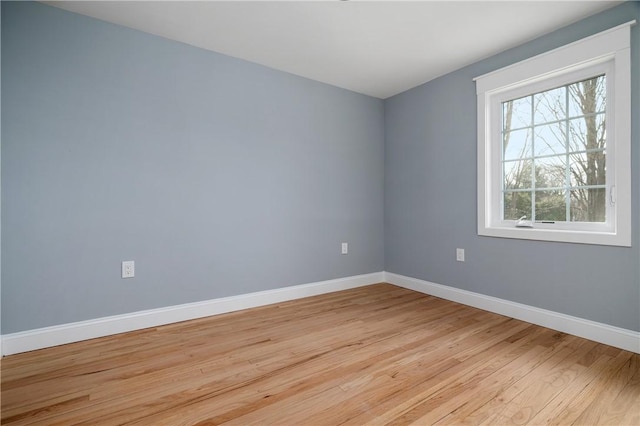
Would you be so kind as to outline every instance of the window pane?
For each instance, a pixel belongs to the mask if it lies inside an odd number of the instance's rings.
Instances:
[[[538,126],[535,129],[534,152],[535,156],[549,155],[566,153],[566,148],[565,143],[566,139],[565,128],[565,123],[561,122],[548,125]]]
[[[531,138],[531,129],[530,128],[503,133],[503,159],[507,160],[523,158],[532,156],[531,145],[532,147]]]
[[[576,83],[568,86],[569,94],[569,116],[573,117],[585,115],[597,112],[604,112],[606,107],[606,83],[605,76],[602,76]]]
[[[571,196],[570,217],[571,221],[590,222],[604,222],[606,219],[606,192],[605,188],[590,188],[586,189],[579,189],[571,190]]]
[[[535,186],[537,188],[562,187],[566,187],[566,155],[558,156],[535,159],[535,175],[536,179]]]
[[[530,220],[531,218],[531,192],[504,192],[504,207],[503,218],[506,220],[516,220],[524,216]]]
[[[503,219],[516,220],[523,216],[540,221],[563,222],[569,220],[603,222],[606,210],[605,190],[606,142],[606,87],[605,76],[600,76],[502,103],[502,115]]]
[[[531,96],[516,99],[503,103],[503,130],[508,131],[513,129],[531,126]]]
[[[571,152],[582,151],[589,149],[602,149],[606,147],[605,118],[605,114],[598,114],[574,119],[569,121],[569,148]]]
[[[571,154],[569,158],[570,164],[570,183],[572,187],[592,185],[606,185],[606,179],[605,171],[606,161],[606,155],[605,151],[596,151],[587,153]]]
[[[532,172],[533,160],[524,160],[522,161],[503,162],[504,189],[525,189],[532,188]]]
[[[534,109],[534,124],[542,124],[559,120],[562,120],[566,118],[566,87],[562,87],[533,95]]]
[[[536,196],[535,205],[535,219],[538,221],[566,221],[566,207],[565,190],[552,190],[550,191],[536,191],[535,196]]]

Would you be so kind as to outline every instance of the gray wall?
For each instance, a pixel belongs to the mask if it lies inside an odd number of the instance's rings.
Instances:
[[[2,3],[2,144],[1,148],[2,198],[2,334],[52,325],[383,270],[640,331],[640,171],[640,119],[633,122],[633,248],[622,248],[477,237],[476,230],[476,109],[474,77],[629,20],[640,19],[639,3],[628,3],[517,48],[445,76],[384,102],[231,58],[34,3]],[[639,117],[640,43],[638,25],[633,28],[633,117]],[[136,279],[120,280],[120,260],[136,260]],[[455,247],[466,248],[466,263],[455,262]],[[339,255],[341,241],[350,242],[350,255]]]
[[[640,20],[640,3],[630,2],[516,48],[449,74],[387,100],[385,106],[385,270],[396,273],[629,329],[640,330],[640,243],[639,239],[640,161],[640,86],[640,24],[632,27],[632,118],[633,235],[631,248],[542,242],[481,237],[477,236],[476,145],[476,104],[475,85],[472,78],[633,19]],[[466,263],[455,262],[456,247],[466,249]]]
[[[2,320],[1,322],[2,314],[2,273],[1,250],[1,243],[0,246],[0,335],[2,328]],[[1,195],[2,191],[1,186],[1,153],[2,139],[0,136],[0,241],[2,240],[1,229],[1,217],[2,213],[1,202]],[[0,6],[0,47],[1,45],[1,38],[2,30],[1,32],[2,13],[2,9]],[[1,80],[2,82],[1,73],[2,68],[1,63],[1,53],[0,55],[0,100],[1,98]],[[0,119],[0,135],[2,134],[1,131],[2,128]],[[1,339],[0,342],[0,354],[2,353],[1,346]],[[1,101],[0,103],[0,118],[1,116]]]
[[[2,334],[147,309],[380,271],[384,268],[383,229],[383,101],[40,4],[2,2]],[[120,279],[120,261],[136,260],[136,278]],[[350,255],[340,255],[340,242],[349,241]]]

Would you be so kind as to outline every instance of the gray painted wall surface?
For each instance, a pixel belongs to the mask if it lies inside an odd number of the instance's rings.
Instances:
[[[384,110],[383,101],[40,4],[2,2],[2,334],[129,312],[380,271],[384,268],[383,227]],[[120,279],[120,261],[136,260],[136,278]],[[350,255],[340,255],[340,242],[349,241]]]
[[[0,246],[0,335],[2,328],[2,320],[1,322],[2,314],[2,273],[1,250],[1,243]],[[1,194],[2,191],[1,186],[1,153],[2,139],[0,136],[0,241],[2,240],[1,229],[1,217],[2,213],[1,200],[2,199]],[[2,79],[1,76],[2,62],[0,53],[0,99],[2,98],[1,93],[1,83]],[[0,6],[0,47],[1,45],[1,38],[2,30],[1,32],[2,13],[2,9]],[[2,128],[0,119],[0,135],[2,134],[1,131]],[[1,101],[0,103],[0,118],[1,116]],[[0,342],[0,354],[1,352],[1,340]]]
[[[522,46],[445,76],[384,102],[231,58],[34,3],[2,3],[2,334],[105,316],[384,270],[640,331],[640,173],[640,119],[633,122],[633,248],[619,248],[477,237],[476,231],[476,114],[474,77],[640,16],[638,3],[625,4]],[[640,31],[633,27],[633,118],[639,115]],[[136,260],[136,279],[120,280],[119,261]],[[455,263],[455,247],[466,248],[466,263]],[[341,240],[351,243],[348,257],[338,254]]]
[[[483,237],[477,236],[476,95],[472,78],[634,19],[640,20],[640,3],[630,2],[513,49],[449,74],[387,100],[385,106],[385,270],[429,281],[633,330],[640,330],[640,208],[640,107],[640,24],[632,27],[632,131],[633,225],[632,248],[541,242]],[[455,262],[456,247],[466,249],[466,263]]]

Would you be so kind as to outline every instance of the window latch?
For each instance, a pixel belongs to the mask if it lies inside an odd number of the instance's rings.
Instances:
[[[523,216],[517,221],[515,226],[519,228],[533,228],[533,222],[531,221],[526,220],[526,216],[527,215]]]
[[[610,205],[614,206],[616,202],[616,199],[615,186],[611,186],[610,188],[609,197]]]

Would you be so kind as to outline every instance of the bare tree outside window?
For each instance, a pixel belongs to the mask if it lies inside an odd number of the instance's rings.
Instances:
[[[532,220],[545,221],[603,222],[606,218],[606,123],[605,118],[606,96],[606,86],[604,75],[509,101],[503,103],[502,150],[503,180],[503,219],[517,219],[524,216]]]

